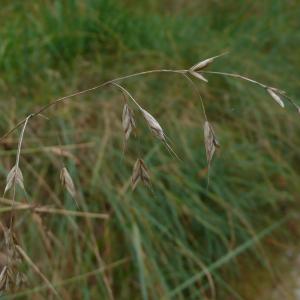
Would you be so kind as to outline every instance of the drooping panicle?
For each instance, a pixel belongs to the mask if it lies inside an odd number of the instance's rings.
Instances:
[[[150,178],[148,169],[142,159],[137,159],[133,168],[133,171],[131,179],[131,180],[132,189],[133,191],[141,180],[143,184],[148,185],[150,184]]]

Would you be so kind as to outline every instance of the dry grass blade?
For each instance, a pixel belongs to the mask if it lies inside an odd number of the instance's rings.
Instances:
[[[9,206],[5,206],[0,208],[0,213],[9,212],[7,211],[16,210],[31,210],[34,212],[39,213],[52,214],[56,214],[66,216],[82,217],[87,218],[105,219],[109,219],[109,214],[97,213],[86,211],[76,211],[64,209],[57,208],[53,207],[41,206],[40,207],[35,205],[24,203],[18,203],[20,202],[16,203],[14,207]],[[12,205],[13,201],[8,199],[0,198],[0,203],[7,205]]]
[[[19,253],[23,258],[34,270],[44,281],[54,294],[60,299],[62,298],[60,296],[54,287],[51,283],[40,270],[33,262],[31,259],[22,248],[18,245],[16,245],[16,248]]]
[[[220,145],[216,137],[213,129],[211,125],[208,121],[205,121],[204,126],[204,137],[206,153],[208,164],[210,165],[212,159],[216,149],[216,147],[219,147]]]
[[[149,174],[148,169],[142,159],[137,159],[137,160],[134,166],[131,181],[132,189],[133,191],[141,180],[145,185],[149,185],[150,183],[150,178]]]
[[[159,139],[163,141],[165,141],[165,136],[164,132],[162,128],[158,122],[150,113],[143,109],[141,110],[142,112],[144,117],[147,122],[148,125],[152,133]]]
[[[194,72],[202,70],[212,63],[215,59],[225,55],[229,53],[228,52],[224,52],[226,53],[223,53],[219,55],[209,58],[199,62],[193,66],[188,70],[192,71],[196,71]]]
[[[282,107],[284,108],[284,106],[285,106],[283,101],[280,96],[276,93],[276,89],[271,88],[267,88],[267,91],[272,98]]]
[[[129,138],[132,131],[136,126],[135,124],[134,115],[132,109],[128,106],[127,102],[124,106],[122,116],[122,125],[125,135],[125,144]]]
[[[77,206],[78,204],[75,198],[76,194],[75,186],[70,174],[69,173],[68,171],[64,166],[61,170],[60,174],[60,178],[62,186],[64,187],[76,202]]]
[[[63,280],[58,282],[53,283],[53,286],[58,287],[60,287],[73,284],[94,276],[99,276],[97,275],[102,274],[106,271],[114,269],[120,266],[121,265],[126,264],[129,260],[130,262],[130,257],[127,257],[114,262],[104,267],[101,267],[92,271],[74,276]],[[14,299],[26,296],[45,290],[50,287],[47,285],[41,285],[21,292],[8,296],[7,299]]]
[[[10,171],[7,176],[6,181],[6,186],[4,192],[4,194],[15,184],[19,185],[24,191],[24,182],[22,173],[20,169],[20,168],[15,165]]]
[[[207,83],[208,81],[203,75],[194,71],[189,71],[189,75],[190,74],[195,77]]]

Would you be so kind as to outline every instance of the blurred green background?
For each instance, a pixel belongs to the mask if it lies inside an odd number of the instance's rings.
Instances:
[[[42,205],[51,205],[68,209],[107,213],[111,216],[108,221],[58,216],[42,216],[43,227],[37,225],[36,217],[29,212],[18,213],[17,234],[19,242],[52,283],[63,282],[57,289],[64,299],[254,299],[251,289],[255,290],[260,283],[247,281],[248,294],[242,286],[244,271],[267,269],[272,279],[272,254],[280,249],[273,245],[292,243],[296,233],[290,230],[289,210],[296,211],[299,192],[299,137],[300,131],[299,116],[289,104],[283,111],[262,89],[240,80],[207,75],[209,83],[197,82],[202,94],[209,119],[213,124],[221,145],[210,169],[210,184],[207,189],[207,166],[203,138],[203,118],[199,99],[184,78],[174,74],[151,74],[122,82],[145,109],[157,118],[167,134],[175,151],[183,160],[178,162],[152,137],[138,112],[136,136],[131,138],[124,156],[123,151],[123,134],[121,126],[122,96],[117,89],[107,88],[77,97],[44,113],[48,119],[40,117],[31,120],[25,136],[21,161],[29,201]],[[296,101],[300,99],[299,84],[300,6],[297,0],[236,1],[154,0],[133,1],[97,0],[32,1],[16,0],[2,0],[0,14],[0,126],[1,136],[27,115],[52,100],[120,76],[151,69],[185,69],[201,60],[229,50],[230,54],[219,59],[211,66],[210,70],[239,73],[284,90]],[[5,186],[5,176],[14,163],[19,131],[1,143],[0,156],[1,188]],[[129,186],[133,164],[138,156],[144,159],[151,173],[152,189],[140,185],[134,193]],[[60,188],[58,171],[63,163],[67,166],[76,184],[79,206]],[[25,265],[28,281],[22,299],[44,299],[49,296],[48,290],[35,291],[31,288],[44,284],[37,274]],[[105,272],[85,273],[104,267]],[[63,281],[80,273],[84,276]],[[25,201],[21,191],[17,201]]]

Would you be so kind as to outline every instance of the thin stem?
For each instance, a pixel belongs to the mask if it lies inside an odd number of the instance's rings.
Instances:
[[[203,99],[201,94],[199,90],[193,81],[186,73],[182,73],[182,74],[191,84],[196,94],[199,96],[201,104],[204,117],[207,122],[208,120],[208,118],[207,117],[205,108]]]
[[[25,120],[24,125],[22,129],[21,134],[19,139],[18,148],[16,159],[16,168],[20,167],[19,166],[20,157],[21,153],[22,142],[23,142],[25,130],[29,121],[29,119],[34,115],[30,114]]]
[[[21,133],[18,144],[18,148],[16,158],[15,168],[15,172],[18,172],[20,159],[22,144],[24,137],[25,130],[29,121],[29,120],[32,116],[32,114],[30,114],[25,120]],[[10,219],[10,227],[12,230],[14,223],[14,217],[15,213],[14,208],[15,203],[16,187],[16,176],[14,176],[13,186],[13,190],[12,207]]]
[[[187,71],[185,70],[177,70],[159,69],[155,69],[157,70],[152,70],[140,72],[129,75],[124,76],[113,79],[98,85],[69,95],[62,97],[52,101],[37,111],[37,112],[30,114],[29,118],[37,117],[35,116],[40,115],[51,107],[64,101],[74,97],[99,89],[113,83],[115,83],[119,81],[143,75],[155,73],[182,73]],[[0,142],[1,142],[18,128],[23,125],[26,121],[28,117],[21,121],[13,128],[1,137]]]
[[[210,71],[201,71],[200,73],[212,74],[225,76],[237,78],[242,79],[249,82],[256,84],[266,89],[270,87],[268,86],[250,78],[237,74],[233,73],[222,72]]]
[[[201,71],[200,73],[212,74],[217,75],[225,76],[229,77],[238,78],[252,83],[258,85],[263,88],[266,89],[276,90],[276,92],[286,99],[300,112],[300,108],[290,97],[285,94],[285,92],[276,88],[269,86],[257,81],[247,77],[240,75],[241,74],[223,72],[211,71]]]
[[[93,276],[97,276],[104,273],[105,271],[114,269],[122,265],[127,263],[131,259],[130,257],[126,257],[126,258],[121,259],[103,267],[101,267],[92,271],[70,277],[61,281],[52,283],[52,286],[59,288],[64,286],[73,284],[77,282],[79,282]],[[20,298],[26,296],[49,289],[49,285],[45,284],[46,285],[42,285],[31,288],[11,295],[7,295],[5,298],[9,299],[13,299]]]
[[[125,94],[125,95],[129,96],[131,100],[135,103],[140,110],[143,111],[143,109],[133,97],[129,92],[129,91],[122,86],[116,83],[112,83],[112,85],[113,85],[120,89],[123,95]]]
[[[46,284],[49,289],[54,293],[57,298],[62,299],[62,297],[60,296],[55,288],[49,280],[40,270],[37,266],[22,248],[18,245],[16,245],[16,247],[19,253],[29,265],[43,280]]]

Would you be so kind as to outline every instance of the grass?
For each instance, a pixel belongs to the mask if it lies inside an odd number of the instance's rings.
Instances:
[[[222,147],[215,157],[210,170],[210,186],[207,190],[207,167],[203,137],[203,120],[199,101],[185,81],[175,74],[151,74],[122,83],[147,110],[157,118],[172,142],[172,146],[184,161],[177,161],[149,135],[146,126],[138,129],[136,138],[130,140],[124,158],[121,123],[122,97],[117,90],[107,89],[84,95],[46,113],[49,120],[38,118],[31,122],[24,137],[23,154],[20,162],[30,202],[44,206],[54,205],[68,211],[77,210],[76,203],[62,191],[59,182],[59,168],[64,162],[71,174],[78,192],[80,209],[110,215],[108,220],[81,218],[70,215],[42,214],[42,227],[30,210],[17,212],[16,228],[20,245],[58,291],[63,299],[157,299],[204,299],[216,293],[216,299],[248,297],[237,294],[230,278],[240,276],[238,256],[244,254],[268,269],[269,263],[262,238],[283,227],[285,207],[294,207],[299,191],[298,149],[299,117],[289,106],[284,111],[264,92],[242,81],[208,75],[209,85],[199,83],[209,118],[212,122]],[[250,1],[228,1],[221,3],[175,1],[169,6],[160,1],[127,1],[126,6],[120,2],[103,0],[38,2],[5,0],[0,13],[1,135],[30,112],[56,98],[119,76],[156,68],[187,68],[201,59],[229,50],[230,54],[214,64],[211,69],[244,74],[287,91],[297,101],[300,95],[298,90],[299,62],[296,49],[300,39],[297,2],[267,1],[261,3]],[[141,186],[130,192],[130,176],[137,156],[142,156],[151,173],[153,191]],[[17,133],[2,143],[0,151],[3,188],[5,176],[14,163],[18,137]],[[19,298],[30,299],[33,292],[39,300],[51,292],[40,287],[43,283],[38,275],[24,263],[29,282],[26,290]],[[66,151],[64,156],[52,150],[62,145]],[[24,201],[22,192],[18,190],[18,201]],[[5,211],[0,210],[1,216],[6,219]],[[137,123],[142,124],[142,119],[137,116]]]

